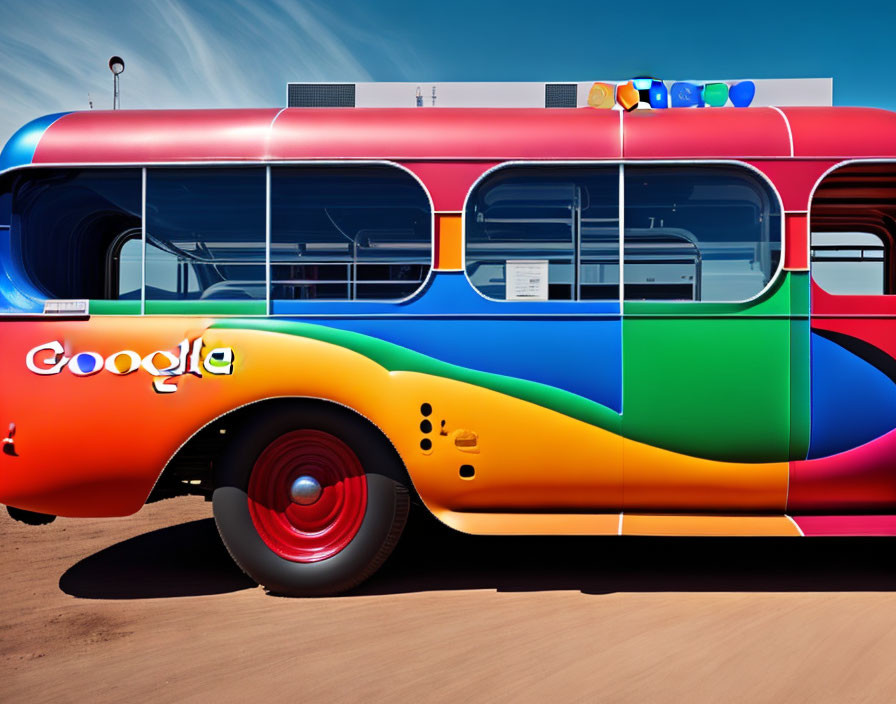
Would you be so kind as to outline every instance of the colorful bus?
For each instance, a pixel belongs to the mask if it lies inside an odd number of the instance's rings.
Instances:
[[[47,116],[22,127],[0,153],[0,436],[0,500],[15,518],[37,523],[55,516],[126,516],[152,501],[193,493],[209,498],[223,541],[243,571],[276,594],[319,595],[349,590],[378,569],[399,539],[414,499],[451,528],[474,534],[777,536],[894,535],[896,523],[896,113],[871,109],[794,107],[623,112],[582,109],[324,109],[82,112]]]

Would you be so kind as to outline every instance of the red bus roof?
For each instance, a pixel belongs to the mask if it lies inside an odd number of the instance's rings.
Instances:
[[[627,113],[594,109],[340,108],[108,111],[75,112],[47,119],[28,133],[25,127],[11,139],[3,154],[31,153],[31,158],[0,159],[4,169],[25,164],[73,164],[330,159],[355,159],[496,161],[513,159],[726,158],[748,159],[801,157],[818,158],[896,157],[896,113],[878,109],[835,107],[673,109]],[[23,151],[14,141],[30,139],[31,148]]]

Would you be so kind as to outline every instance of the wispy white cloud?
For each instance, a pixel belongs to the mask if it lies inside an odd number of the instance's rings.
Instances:
[[[22,124],[45,113],[88,108],[88,93],[98,109],[111,107],[112,77],[105,62],[115,53],[125,57],[126,70],[122,78],[122,108],[229,107],[282,105],[288,80],[371,80],[371,65],[386,66],[391,80],[406,78],[408,67],[420,67],[412,49],[392,41],[370,25],[370,17],[335,12],[307,0],[147,0],[137,3],[121,3],[113,12],[111,3],[35,0],[0,0],[0,127],[0,145]]]

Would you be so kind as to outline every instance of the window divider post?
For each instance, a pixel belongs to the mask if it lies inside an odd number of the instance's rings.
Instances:
[[[620,314],[623,314],[624,302],[624,274],[625,230],[625,195],[624,164],[620,163],[619,168],[618,201],[619,250],[619,262],[618,269]]]
[[[271,315],[271,286],[272,282],[271,267],[271,166],[268,164],[265,169],[266,186],[265,217],[265,316]]]
[[[574,232],[574,300],[581,300],[581,204],[582,200],[581,195],[581,186],[576,186],[574,200],[573,226]]]
[[[146,209],[147,175],[146,166],[141,169],[141,258],[140,315],[143,316],[146,312]]]

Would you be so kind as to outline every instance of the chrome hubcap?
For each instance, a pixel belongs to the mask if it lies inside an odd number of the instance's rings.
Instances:
[[[295,503],[301,505],[310,505],[316,502],[320,497],[322,492],[322,488],[319,482],[314,478],[307,475],[303,475],[294,480],[291,486],[290,491],[291,500]]]

